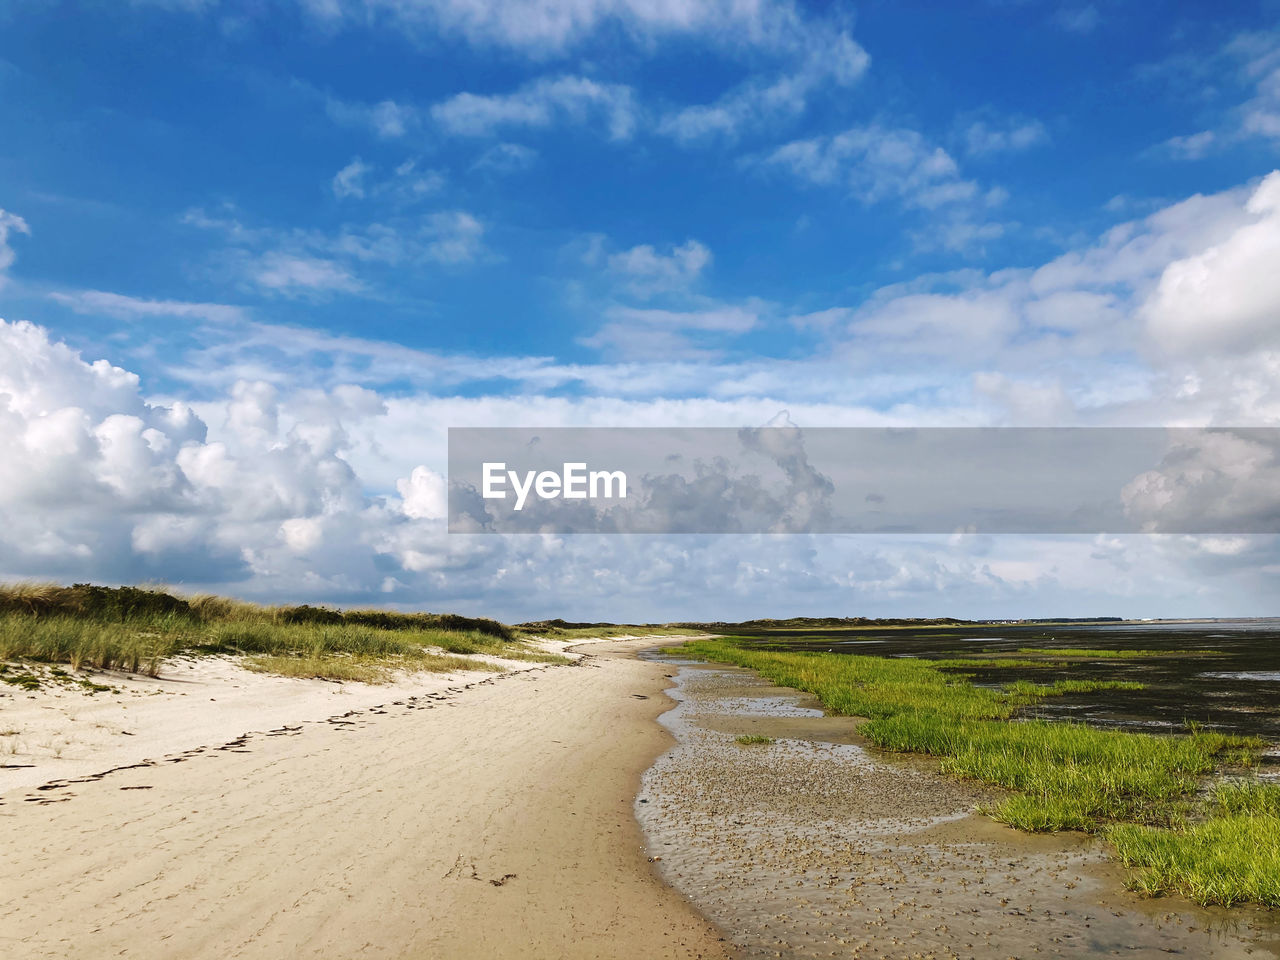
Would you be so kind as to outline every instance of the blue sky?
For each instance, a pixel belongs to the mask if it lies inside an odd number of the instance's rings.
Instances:
[[[822,611],[937,614],[1266,613],[1280,567],[1272,539],[1134,538],[1121,543],[830,538],[472,543],[442,534],[437,497],[448,425],[759,425],[785,408],[797,424],[1275,424],[1280,311],[1276,281],[1280,128],[1280,3],[1199,4],[1034,2],[799,4],[769,0],[331,0],[0,3],[0,315],[7,321],[0,394],[9,398],[4,430],[23,472],[0,507],[9,526],[0,572],[12,576],[174,580],[249,596],[454,607],[509,616],[748,616]]]

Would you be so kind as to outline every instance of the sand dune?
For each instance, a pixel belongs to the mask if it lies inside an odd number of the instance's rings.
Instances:
[[[599,645],[584,663],[480,680],[464,691],[396,703],[276,733],[256,734],[170,760],[52,789],[19,789],[0,796],[0,832],[7,855],[0,867],[0,954],[9,957],[369,957],[714,957],[727,955],[717,932],[653,874],[631,808],[641,772],[670,741],[653,719],[668,706],[663,666],[634,659],[633,652],[653,640]]]

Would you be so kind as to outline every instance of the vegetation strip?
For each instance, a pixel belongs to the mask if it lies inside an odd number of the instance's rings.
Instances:
[[[693,641],[677,649],[680,655],[743,666],[778,684],[815,694],[830,713],[868,718],[858,731],[883,749],[939,756],[944,772],[1007,788],[1014,793],[984,811],[997,820],[1027,831],[1084,830],[1103,834],[1124,862],[1138,869],[1131,886],[1149,893],[1177,892],[1201,903],[1229,904],[1247,901],[1280,906],[1280,785],[1257,785],[1237,794],[1219,789],[1208,803],[1194,796],[1203,779],[1223,766],[1254,767],[1262,741],[1192,729],[1185,735],[1155,735],[1096,729],[1082,724],[1021,719],[1011,722],[1018,710],[1057,694],[1141,688],[1134,682],[1063,680],[1048,686],[1021,681],[996,689],[974,686],[964,674],[943,672],[955,662],[767,649],[738,638]]]
[[[22,584],[0,588],[0,661],[31,661],[157,675],[162,661],[172,656],[225,653],[246,655],[246,667],[291,676],[372,682],[387,680],[397,671],[441,671],[497,669],[486,661],[466,658],[478,655],[544,662],[566,662],[566,658],[529,646],[515,628],[490,620],[452,615],[371,610],[337,610],[307,606],[265,607],[216,596],[179,597],[157,590],[82,584],[71,587]],[[10,672],[6,667],[1,678],[13,685],[35,690],[47,676],[30,672]]]

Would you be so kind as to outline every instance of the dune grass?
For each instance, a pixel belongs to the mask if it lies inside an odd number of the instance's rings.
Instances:
[[[453,672],[475,670],[500,671],[502,666],[462,656],[445,655],[423,652],[403,657],[371,656],[323,652],[292,655],[259,655],[247,657],[244,662],[252,670],[290,677],[371,683],[389,682],[397,672]]]
[[[735,742],[742,745],[770,745],[776,742],[774,738],[769,736],[754,734],[749,734],[745,735],[740,735],[735,738]]]
[[[156,675],[164,659],[181,654],[243,654],[249,667],[294,676],[318,676],[339,680],[382,680],[399,670],[493,669],[477,655],[544,662],[568,662],[566,658],[542,651],[519,639],[512,629],[495,621],[454,615],[370,610],[339,610],[307,606],[264,607],[215,596],[179,597],[156,589],[22,584],[0,588],[0,661],[30,661]]]

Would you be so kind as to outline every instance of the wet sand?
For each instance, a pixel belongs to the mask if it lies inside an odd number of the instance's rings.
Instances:
[[[668,707],[664,666],[634,658],[650,640],[592,646],[587,661],[474,682],[461,688],[258,734],[52,789],[20,789],[0,795],[0,955],[9,958],[494,958],[718,958],[730,954],[719,933],[653,872],[632,811],[639,776],[672,740],[654,719]]]
[[[1108,861],[1098,842],[1078,834],[1036,836],[1019,833],[971,812],[995,794],[980,786],[944,778],[929,759],[885,755],[861,745],[853,718],[824,717],[816,700],[736,668],[666,661],[679,683],[671,692],[679,706],[661,719],[679,742],[646,773],[636,807],[649,850],[665,878],[726,931],[747,957],[977,958],[1034,957],[1228,958],[1280,956],[1280,918],[1275,911],[1203,909],[1177,899],[1145,900],[1123,890],[1123,870]],[[773,745],[739,745],[734,738],[742,734],[773,736]]]

